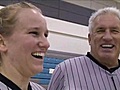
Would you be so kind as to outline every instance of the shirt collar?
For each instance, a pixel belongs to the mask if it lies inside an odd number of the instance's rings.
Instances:
[[[90,53],[91,52],[87,52],[87,55],[86,55],[89,59],[90,57],[90,61],[91,60],[104,69],[110,72],[111,73],[118,69],[120,66],[120,60],[118,58],[119,66],[109,69],[104,65],[99,62],[98,61],[98,60],[93,57]]]
[[[18,86],[6,77],[0,73],[0,81],[5,84],[5,85],[13,90],[21,90]],[[28,90],[32,90],[30,83],[29,82],[28,89]]]

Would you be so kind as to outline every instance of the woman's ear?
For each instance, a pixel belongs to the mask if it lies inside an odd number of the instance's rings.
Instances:
[[[5,44],[5,40],[3,36],[0,34],[0,51],[4,52],[5,50],[6,52],[7,48]]]

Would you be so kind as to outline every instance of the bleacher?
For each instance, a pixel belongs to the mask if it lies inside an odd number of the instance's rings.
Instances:
[[[36,76],[31,77],[31,79],[35,81],[39,84],[45,86],[47,86],[48,85],[52,74],[57,64],[61,63],[63,60],[62,59],[47,57],[45,57],[44,60],[44,65],[43,63],[44,68],[42,72],[35,75]]]

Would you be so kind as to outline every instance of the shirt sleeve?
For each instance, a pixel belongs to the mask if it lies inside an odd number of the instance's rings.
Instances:
[[[46,90],[46,89],[42,87],[42,86],[36,83],[32,82],[30,82],[32,89],[33,90]]]
[[[60,63],[59,66],[58,64],[54,71],[49,84],[48,87],[48,89],[46,90],[64,90],[64,75],[61,69]]]

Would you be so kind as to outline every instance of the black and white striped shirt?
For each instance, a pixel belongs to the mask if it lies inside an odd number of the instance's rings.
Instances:
[[[17,85],[7,78],[1,74],[0,75],[0,90],[21,90]],[[28,90],[45,90],[43,87],[36,83],[32,82],[30,82],[28,86]]]
[[[95,58],[90,55],[88,52],[86,56],[82,56],[73,58],[66,60],[58,65],[55,69],[48,87],[48,90],[120,90],[120,66],[115,68],[111,69],[109,69],[98,62]],[[120,65],[120,61],[119,64]]]

